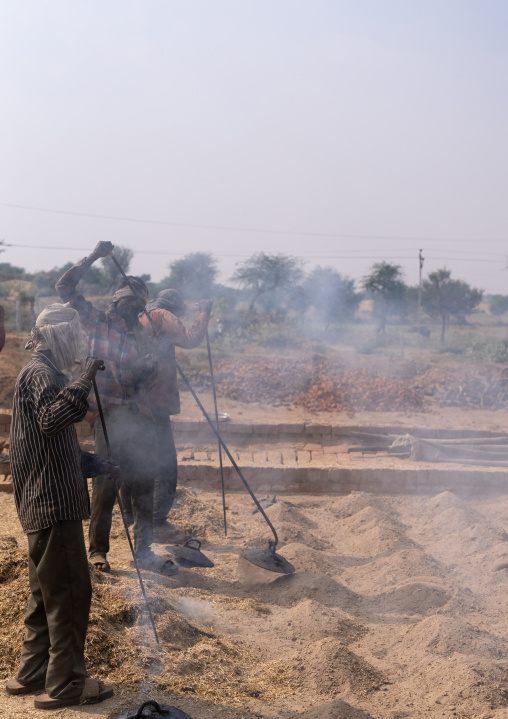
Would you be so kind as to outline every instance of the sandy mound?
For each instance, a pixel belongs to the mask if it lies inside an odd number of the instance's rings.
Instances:
[[[453,618],[441,616],[434,616],[426,618],[410,629],[407,636],[420,648],[439,655],[449,656],[453,653],[474,656],[481,656],[485,658],[501,659],[506,655],[497,637],[467,622]]]
[[[285,544],[281,552],[285,558],[295,566],[297,572],[305,571],[314,573],[335,574],[339,572],[339,565],[338,560],[330,557],[328,553],[314,549],[299,543]]]
[[[305,719],[373,719],[372,715],[360,709],[355,708],[340,699],[337,699],[309,710],[297,715],[298,718]]]
[[[284,553],[283,547],[288,543],[298,543],[317,550],[322,550],[327,548],[328,544],[327,542],[317,537],[307,529],[294,524],[286,523],[274,522],[275,529],[280,543],[278,549]],[[270,532],[266,524],[258,536],[251,537],[244,542],[244,547],[261,548],[267,547],[267,537]]]
[[[403,577],[413,581],[428,581],[445,580],[446,572],[441,564],[421,550],[409,547],[411,548],[398,550],[386,556],[382,556],[361,565],[356,564],[353,568],[341,572],[348,583],[355,591],[369,593],[374,586],[378,591],[389,589]]]
[[[339,695],[346,696],[350,694],[364,696],[384,683],[384,678],[381,673],[364,660],[343,646],[336,639],[328,638],[316,642],[304,651],[295,652],[288,658],[288,662],[297,676],[299,690],[303,692],[311,692],[321,695],[332,692]]]
[[[268,509],[267,514],[276,527],[279,524],[291,524],[293,523],[301,527],[310,529],[314,529],[318,527],[317,523],[309,518],[301,511],[293,505],[284,501],[277,501],[277,503]]]
[[[178,531],[177,535],[172,535],[172,541],[183,542],[190,538],[198,537],[204,545],[223,540],[223,520],[222,511],[220,505],[213,506],[199,498],[193,491],[180,486],[177,490],[175,502],[171,511],[170,521]],[[228,516],[229,532],[235,532],[235,522],[233,517]]]
[[[361,491],[353,491],[345,497],[335,498],[330,499],[329,506],[334,515],[339,518],[344,518],[349,517],[369,507],[376,507],[377,511],[382,512],[386,515],[390,513],[389,505],[381,497],[377,497],[369,493]]]
[[[439,558],[443,561],[448,562],[453,561],[457,548],[461,557],[473,554],[477,554],[479,550],[487,552],[491,550],[494,543],[499,543],[500,529],[491,523],[480,512],[469,506],[464,500],[449,492],[444,492],[428,500],[421,516],[413,519],[411,534],[418,541],[430,544]]]
[[[257,592],[265,602],[269,602],[281,606],[291,606],[306,599],[310,599],[325,606],[334,607],[340,607],[346,611],[357,606],[357,598],[354,593],[328,576],[308,573],[297,573],[290,575],[283,575],[266,585],[257,587]]]
[[[407,545],[412,542],[407,536],[405,530],[397,520],[385,516],[384,512],[375,507],[366,506],[352,515],[341,520],[333,527],[333,533],[341,537],[340,545],[341,553],[372,557],[392,549],[402,544]]]
[[[329,637],[335,637],[342,645],[347,645],[357,640],[366,634],[367,630],[364,626],[355,622],[339,609],[328,607],[324,608],[322,604],[310,599],[306,599],[281,613],[280,617],[282,624],[288,626],[293,636],[310,641],[315,641]]]
[[[363,597],[362,608],[381,614],[423,615],[444,606],[450,600],[450,594],[443,586],[427,582],[412,582],[400,585],[390,591],[368,597]]]

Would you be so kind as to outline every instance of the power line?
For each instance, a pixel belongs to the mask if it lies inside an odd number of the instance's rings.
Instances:
[[[410,260],[414,259],[414,255],[369,255],[323,254],[303,255],[300,253],[291,253],[307,260],[315,260],[319,259],[330,260],[391,260],[395,261],[402,260]],[[65,251],[70,252],[89,252],[90,248],[59,246],[31,245],[26,244],[4,243],[4,247]],[[499,264],[499,261],[480,258],[429,256],[425,259],[459,262],[469,262]],[[169,256],[182,257],[185,253],[180,252],[137,250],[132,250],[137,254],[148,255]],[[218,257],[228,257],[235,258],[250,257],[249,253],[212,253]],[[504,259],[507,256],[495,253],[491,253]]]
[[[309,255],[298,252],[294,252],[293,254],[307,260],[413,260],[415,255],[360,255],[338,254],[329,254]],[[8,247],[37,250],[63,250],[66,252],[90,252],[90,247],[75,247],[52,245],[29,245],[7,242],[1,247]],[[434,260],[442,260],[445,262],[486,262],[492,264],[499,264],[499,260],[486,260],[482,258],[466,257],[445,257],[434,255],[430,255],[425,259]],[[173,257],[183,257],[185,252],[170,252],[163,250],[133,250],[136,254],[143,255],[165,255]],[[250,257],[250,254],[245,252],[240,253],[214,252],[215,257]],[[489,253],[504,259],[506,255],[495,253]]]
[[[447,242],[488,242],[506,244],[506,240],[499,240],[483,238],[479,239],[435,238],[393,235],[370,235],[335,233],[310,232],[286,230],[281,230],[209,225],[158,220],[133,218],[72,211],[66,211],[7,203],[0,203],[0,207],[71,216],[145,224],[223,231],[261,234],[332,238],[355,239],[408,240],[420,243]]]

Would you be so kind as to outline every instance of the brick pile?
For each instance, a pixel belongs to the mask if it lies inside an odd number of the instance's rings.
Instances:
[[[216,370],[217,393],[221,396],[244,402],[261,402],[275,406],[292,402],[311,412],[342,411],[351,415],[356,411],[422,411],[425,406],[425,398],[421,392],[412,388],[407,382],[376,374],[366,369],[351,369],[341,368],[324,358],[314,356],[303,360],[292,360],[280,358],[239,358],[219,363]]]

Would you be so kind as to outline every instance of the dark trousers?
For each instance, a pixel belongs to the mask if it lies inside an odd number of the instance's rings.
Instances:
[[[81,694],[87,674],[85,666],[84,649],[92,591],[82,525],[78,520],[60,521],[48,528],[28,535],[30,597],[25,618],[26,627],[19,668],[16,678],[22,685],[30,685],[45,680],[46,692],[53,698],[64,698]]]
[[[177,455],[169,416],[166,412],[154,410],[153,412],[156,423],[156,428],[158,443],[158,468],[154,491],[154,521],[163,521],[170,511],[174,501],[176,492],[178,467],[177,462]]]
[[[153,539],[153,494],[157,463],[157,438],[153,421],[140,414],[134,414],[127,405],[112,405],[104,410],[105,418],[112,458],[120,463],[121,481],[120,495],[125,508],[132,512],[134,520],[133,530],[135,552],[140,556],[148,552]],[[94,478],[92,486],[91,515],[89,534],[89,550],[91,558],[108,553],[110,548],[109,540],[112,520],[112,514],[116,496],[114,481],[103,475]],[[100,419],[97,415],[95,426],[95,451],[99,456],[108,457]]]

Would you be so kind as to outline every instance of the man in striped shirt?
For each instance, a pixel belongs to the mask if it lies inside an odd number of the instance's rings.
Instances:
[[[91,357],[81,360],[81,376],[71,384],[61,370],[73,367],[83,338],[77,311],[59,304],[48,306],[39,316],[26,348],[34,350],[31,360],[19,375],[14,394],[10,446],[10,457],[15,501],[21,525],[28,538],[30,598],[25,618],[26,629],[17,678],[7,681],[7,694],[28,694],[45,688],[46,692],[35,699],[35,708],[50,709],[103,700],[113,695],[112,689],[87,677],[84,658],[84,648],[91,598],[91,585],[81,520],[89,518],[89,499],[85,477],[107,472],[110,477],[118,474],[118,465],[80,450],[74,425],[85,417],[88,407],[87,398],[97,371],[103,361]]]

